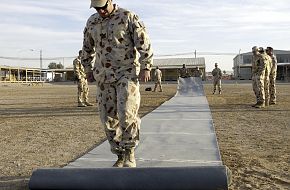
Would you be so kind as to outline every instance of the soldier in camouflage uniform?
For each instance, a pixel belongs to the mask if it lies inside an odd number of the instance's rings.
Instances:
[[[84,69],[83,65],[81,64],[81,60],[82,50],[79,51],[79,56],[73,61],[74,71],[75,76],[77,81],[78,89],[78,107],[94,106],[90,103],[88,101],[88,94],[89,92],[88,83]]]
[[[159,92],[160,92],[164,91],[162,89],[161,78],[162,80],[162,73],[158,66],[157,65],[155,72],[154,71],[155,82],[155,86],[153,92],[155,92],[157,88],[158,85],[159,87]]]
[[[200,69],[199,68],[198,66],[193,72],[193,77],[202,77],[202,73]]]
[[[212,72],[213,78],[213,86],[214,84],[213,94],[215,94],[216,90],[216,86],[218,86],[219,93],[220,95],[222,90],[221,87],[221,83],[222,73],[220,68],[218,68],[218,63],[215,63],[215,68]]]
[[[266,52],[271,58],[272,61],[270,67],[270,77],[269,75],[270,85],[269,89],[270,91],[270,100],[269,104],[272,105],[276,104],[276,84],[277,68],[277,59],[273,52],[274,51],[272,47],[267,47]]]
[[[255,45],[252,49],[253,54],[252,63],[252,74],[253,86],[253,90],[256,96],[256,99],[257,103],[252,107],[261,108],[265,107],[265,81],[267,77],[268,76],[264,76],[267,74],[268,61],[268,57],[267,57],[263,54],[259,53],[262,52],[262,51],[259,52],[259,48],[256,46]]]
[[[113,167],[136,167],[134,152],[139,141],[140,121],[138,114],[140,103],[139,80],[138,82],[139,74],[146,83],[150,78],[150,72],[152,65],[153,54],[150,41],[143,22],[139,20],[138,16],[132,12],[119,7],[110,0],[91,0],[91,7],[95,8],[97,12],[88,19],[84,32],[83,52],[84,50],[83,62],[88,76],[93,75],[97,83],[97,95],[99,102],[100,117],[105,129],[106,135],[111,146],[111,151],[119,157]],[[95,64],[92,65],[93,59]]]
[[[265,68],[264,81],[265,100],[265,106],[269,106],[270,97],[269,88],[270,83],[269,79],[271,66],[270,66],[272,63],[272,59],[265,51],[263,47],[260,47],[259,50],[260,56],[261,54],[263,61],[264,59],[265,64]]]
[[[179,77],[184,78],[190,77],[189,76],[189,74],[188,69],[187,69],[185,64],[182,65],[184,66],[180,69],[178,69],[179,74],[178,72],[179,76]]]

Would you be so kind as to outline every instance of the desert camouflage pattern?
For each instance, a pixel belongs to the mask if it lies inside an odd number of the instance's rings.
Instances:
[[[140,104],[140,99],[139,84],[138,80],[129,80],[124,77],[119,80],[115,82],[111,83],[103,83],[97,86],[97,97],[99,105],[100,116],[101,120],[105,127],[106,135],[111,146],[112,153],[119,155],[123,153],[127,149],[134,149],[138,145],[139,141],[139,135],[140,125],[141,121],[138,115],[138,112]]]
[[[213,87],[214,85],[213,93],[215,93],[216,89],[216,87],[218,87],[218,91],[221,92],[222,88],[221,87],[221,83],[222,73],[220,68],[215,68],[215,70],[214,68],[212,72],[213,78]]]
[[[138,78],[141,69],[151,69],[153,54],[150,41],[144,25],[142,21],[140,21],[137,15],[129,11],[114,5],[116,7],[109,17],[105,18],[100,17],[98,13],[94,14],[88,19],[87,24],[84,30],[83,53],[82,62],[88,72],[93,69],[94,76],[97,82],[106,83],[111,83],[117,81],[124,76],[128,78]],[[138,53],[140,54],[140,58],[138,57]],[[92,65],[93,61],[95,65]]]
[[[271,61],[272,59],[271,63],[270,68],[271,66],[270,70],[270,74],[269,78],[270,82],[270,88],[269,86],[270,92],[270,103],[276,103],[277,99],[276,101],[276,84],[277,68],[277,59],[275,55],[271,56]]]
[[[86,74],[83,65],[82,66],[80,57],[77,57],[73,62],[75,76],[76,76],[78,80],[77,79],[78,91],[78,103],[81,103],[88,102],[88,95],[89,91],[88,84],[86,77]]]
[[[189,73],[187,68],[181,68],[177,71],[179,72],[179,76],[183,78],[189,77]]]
[[[92,71],[97,84],[97,96],[101,120],[105,128],[105,131],[113,153],[119,155],[127,149],[133,150],[137,145],[139,141],[140,120],[138,113],[140,102],[140,97],[138,77],[141,69],[146,69],[151,70],[153,54],[150,41],[143,22],[139,20],[137,15],[114,4],[115,9],[109,17],[104,18],[100,17],[97,13],[92,15],[88,20],[84,30],[83,53],[82,62],[87,72]]]
[[[196,69],[193,71],[193,75],[191,76],[196,77],[202,77],[202,71],[198,69]]]
[[[154,73],[155,81],[155,86],[153,92],[154,90],[154,93],[159,85],[159,91],[163,91],[162,88],[161,80],[162,78],[162,73],[160,69],[156,69]]]
[[[265,68],[264,83],[265,99],[265,104],[268,105],[269,105],[270,97],[269,88],[270,84],[270,80],[269,79],[271,67],[272,61],[271,57],[266,53],[262,53],[261,55],[263,60],[264,60],[265,64]]]
[[[266,102],[269,100],[269,80],[270,64],[270,60],[268,55],[264,54],[260,54],[256,55],[253,55],[252,60],[252,77],[253,83],[252,81],[253,86],[253,90],[256,96],[257,102],[265,103]]]

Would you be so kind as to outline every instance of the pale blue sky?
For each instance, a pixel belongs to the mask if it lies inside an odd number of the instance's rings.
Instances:
[[[172,54],[192,52],[196,49],[197,53],[202,52],[234,53],[250,51],[252,46],[272,46],[276,49],[290,50],[290,0],[209,0],[200,1],[188,0],[179,1],[175,0],[113,0],[120,6],[133,11],[143,20],[150,35],[155,55]],[[70,57],[76,55],[82,44],[82,34],[87,18],[95,11],[89,8],[90,0],[51,0],[47,1],[35,0],[0,0],[0,56],[23,57],[33,57],[38,58],[39,54],[38,50],[42,48],[44,57]],[[214,62],[219,62],[222,70],[231,70],[234,55],[226,56],[217,56],[197,55],[206,57],[207,69],[212,69]],[[35,61],[12,61],[0,59],[0,65],[26,66],[39,67],[39,63]],[[65,59],[65,66],[71,65],[71,59]],[[45,68],[50,61],[44,61]],[[28,51],[34,49],[37,51]],[[58,62],[63,60],[54,60]]]

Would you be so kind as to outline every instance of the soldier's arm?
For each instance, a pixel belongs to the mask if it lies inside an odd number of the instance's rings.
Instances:
[[[140,21],[137,15],[133,15],[132,13],[129,29],[132,35],[132,38],[137,49],[140,54],[140,60],[139,58],[141,65],[141,69],[151,70],[151,68],[153,64],[153,51],[152,49],[150,40],[145,28],[145,27],[142,21]]]
[[[74,70],[76,77],[80,80],[81,79],[80,70],[78,63],[79,62],[75,59],[73,62]]]
[[[257,71],[260,76],[263,72],[264,70],[265,72],[267,61],[266,57],[262,57],[262,55],[259,59],[258,64]]]
[[[86,27],[84,30],[83,49],[82,47],[83,52],[82,52],[83,54],[81,59],[82,59],[81,61],[85,69],[85,72],[88,73],[92,71],[92,63],[94,58],[95,50],[94,44],[95,44],[93,39],[90,33]]]

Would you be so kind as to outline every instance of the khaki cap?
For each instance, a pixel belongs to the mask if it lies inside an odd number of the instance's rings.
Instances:
[[[91,4],[90,8],[95,7],[104,7],[106,4],[108,0],[91,0]]]

